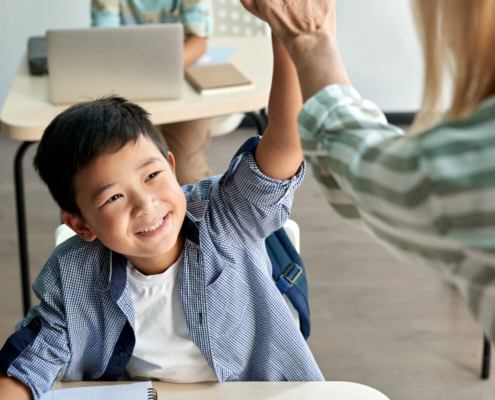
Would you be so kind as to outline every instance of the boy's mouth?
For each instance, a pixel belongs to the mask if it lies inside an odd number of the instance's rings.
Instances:
[[[163,224],[165,220],[168,216],[168,213],[166,216],[161,218],[158,222],[153,225],[142,230],[136,233],[139,233],[137,234],[151,232],[155,231],[160,228]]]

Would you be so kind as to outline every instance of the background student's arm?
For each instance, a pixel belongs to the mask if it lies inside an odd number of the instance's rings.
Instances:
[[[14,399],[19,400],[29,400],[33,398],[31,391],[28,386],[24,385],[24,384],[15,378],[9,377],[0,372],[0,400],[10,400]]]
[[[189,35],[184,43],[183,63],[185,67],[186,66],[197,60],[205,53],[207,46],[207,41],[206,37],[201,37],[194,35]]]
[[[303,155],[297,128],[297,117],[302,107],[302,97],[296,69],[289,56],[279,39],[272,35],[272,39],[274,58],[273,76],[268,108],[269,124],[256,150],[255,158],[259,168],[265,175],[278,180],[286,180],[291,178],[298,170],[303,159]]]
[[[213,27],[213,12],[211,0],[189,0],[182,3],[180,11],[180,21],[184,27],[184,32],[186,39],[184,46],[184,65],[186,66],[200,58],[205,53],[207,45],[207,40],[211,35]]]

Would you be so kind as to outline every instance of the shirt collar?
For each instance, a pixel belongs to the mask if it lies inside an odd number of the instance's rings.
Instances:
[[[203,219],[208,206],[209,201],[207,200],[200,200],[196,201],[188,202],[187,206],[186,215],[190,220],[194,222],[198,222],[202,220]]]

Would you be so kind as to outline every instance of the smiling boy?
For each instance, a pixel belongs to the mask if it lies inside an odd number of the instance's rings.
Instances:
[[[34,163],[63,212],[63,221],[78,234],[55,249],[33,286],[40,301],[19,324],[0,352],[0,399],[40,397],[50,389],[65,364],[64,380],[116,380],[126,373],[133,379],[156,379],[172,382],[233,381],[324,380],[280,293],[271,280],[271,267],[263,240],[283,225],[289,214],[294,192],[304,178],[305,166],[297,130],[297,114],[301,107],[301,95],[294,66],[280,43],[273,38],[274,74],[269,104],[270,123],[263,137],[249,139],[237,153],[225,174],[180,188],[174,173],[174,158],[156,132],[143,109],[120,98],[108,98],[75,105],[59,115],[45,131]]]

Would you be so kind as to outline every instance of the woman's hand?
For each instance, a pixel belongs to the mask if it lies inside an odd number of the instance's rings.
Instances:
[[[336,9],[335,0],[241,0],[241,2],[247,10],[259,18],[267,22],[270,26],[275,35],[279,38],[290,53],[296,42],[311,40],[312,37],[318,38],[327,37],[335,41],[336,27]]]

